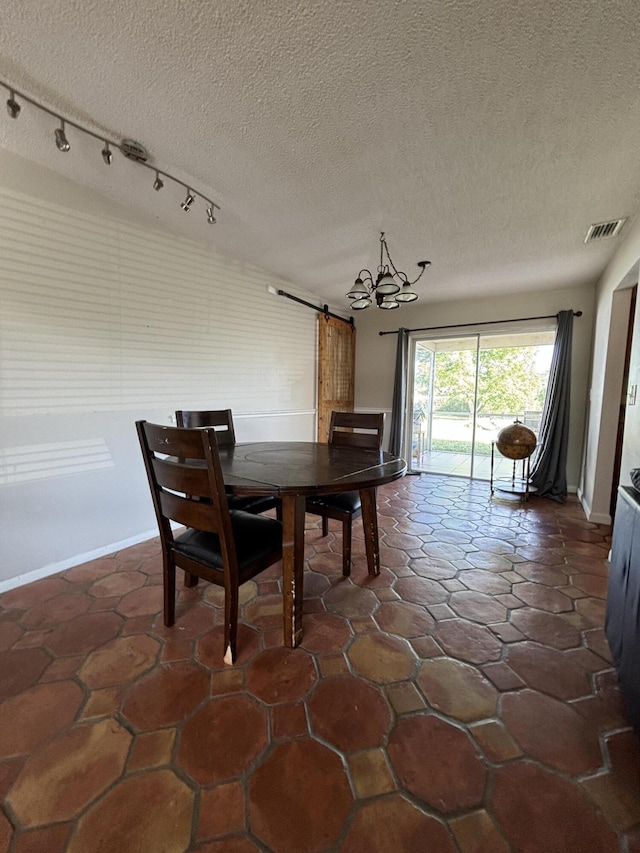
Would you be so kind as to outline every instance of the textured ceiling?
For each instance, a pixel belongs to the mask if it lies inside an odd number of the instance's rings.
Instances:
[[[3,0],[0,9],[0,78],[65,115],[115,140],[131,136],[146,145],[157,165],[207,193],[222,206],[217,226],[208,226],[201,206],[184,215],[178,187],[151,190],[152,174],[117,155],[108,169],[100,158],[100,144],[69,130],[72,152],[60,154],[53,143],[54,120],[26,105],[17,121],[0,114],[0,145],[57,171],[226,254],[260,266],[323,297],[335,307],[348,307],[344,295],[360,268],[377,264],[379,231],[386,231],[395,263],[411,275],[422,258],[433,262],[418,286],[423,298],[437,300],[576,285],[596,280],[621,238],[584,246],[583,239],[590,223],[637,213],[640,189],[640,4],[635,0],[537,0],[425,0],[309,2],[127,0]]]

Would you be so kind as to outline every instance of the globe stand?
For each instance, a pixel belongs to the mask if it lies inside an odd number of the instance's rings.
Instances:
[[[491,444],[491,458],[490,483],[491,495],[493,496],[495,490],[521,496],[527,502],[529,498],[529,494],[535,493],[537,489],[530,485],[530,455],[520,460],[513,459],[512,473],[511,477],[502,477],[494,478],[494,456],[496,443],[494,440]],[[517,465],[519,460],[521,463],[521,476],[518,476]]]
[[[530,486],[530,458],[536,447],[537,441],[535,433],[516,418],[514,423],[500,430],[496,439],[491,444],[491,475],[490,479],[491,495],[494,494],[495,489],[523,496],[525,501],[529,499],[529,494],[536,491],[535,487]],[[501,455],[513,461],[512,474],[511,478],[494,478],[494,456],[496,447]],[[521,477],[517,476],[517,462],[522,462]]]

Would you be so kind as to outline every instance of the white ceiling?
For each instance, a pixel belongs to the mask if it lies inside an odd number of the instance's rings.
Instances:
[[[53,145],[54,120],[25,104],[17,122],[0,113],[0,146],[55,170],[228,255],[252,263],[312,291],[337,307],[347,308],[346,293],[360,267],[377,265],[380,230],[386,231],[395,264],[411,275],[419,259],[433,262],[418,286],[422,299],[438,300],[579,285],[597,279],[621,238],[583,245],[589,224],[637,213],[640,187],[640,2],[629,0],[602,3],[591,0],[349,0],[217,0],[213,2],[162,0],[2,0],[0,11],[0,78],[64,115],[112,139],[136,138],[150,150],[154,163],[210,196],[222,206],[217,226],[208,226],[201,202],[187,215],[178,208],[184,194],[175,186],[153,193],[153,174],[115,154],[111,168],[102,163],[99,143],[69,129],[72,151],[62,155]]]

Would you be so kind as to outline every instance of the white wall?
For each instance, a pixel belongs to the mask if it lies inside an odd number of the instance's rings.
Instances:
[[[416,302],[391,312],[371,308],[357,314],[356,389],[356,408],[390,411],[393,393],[393,383],[397,337],[393,335],[380,336],[378,331],[396,329],[401,326],[409,328],[442,326],[555,314],[561,310],[570,309],[583,312],[583,316],[574,318],[570,436],[567,474],[569,488],[576,491],[579,481],[586,408],[594,302],[594,289],[592,285],[559,291],[543,291],[514,295],[506,294],[496,298],[481,298],[442,303]]]
[[[628,295],[620,294],[621,291],[633,286],[638,280],[636,264],[640,255],[640,220],[636,220],[630,228],[597,284],[592,368],[590,382],[590,405],[586,436],[584,471],[580,494],[587,517],[593,521],[604,522],[610,520],[609,507],[611,493],[620,398],[625,389],[622,388],[622,371],[626,338],[625,303],[628,311]]]
[[[168,424],[175,408],[233,408],[238,441],[275,438],[314,440],[316,413],[316,313],[267,292],[267,285],[283,288],[283,281],[131,218],[130,213],[48,171],[0,150],[0,590],[76,563],[156,533],[155,521],[133,422],[140,418]]]
[[[635,387],[635,398],[626,400],[623,447],[620,471],[620,485],[631,485],[630,470],[640,467],[640,330],[640,299],[636,298],[633,342],[630,357],[629,366],[628,387],[622,389],[622,394],[626,396],[628,388]],[[631,295],[631,289],[627,292]]]

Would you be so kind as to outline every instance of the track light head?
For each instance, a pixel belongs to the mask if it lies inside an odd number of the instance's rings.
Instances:
[[[55,137],[56,145],[59,151],[64,152],[68,152],[70,149],[70,144],[67,139],[64,128],[65,124],[64,120],[61,120],[61,126],[55,130]]]
[[[111,142],[100,133],[96,133],[71,119],[66,119],[59,113],[17,89],[1,78],[0,85],[9,96],[5,103],[8,114],[13,120],[18,118],[25,103],[45,112],[57,125],[54,130],[55,143],[58,150],[64,153],[69,152],[72,147],[66,133],[66,124],[70,125],[76,134],[73,138],[75,144],[78,138],[77,133],[84,134],[93,139],[93,144],[102,143],[101,156],[104,163],[109,167],[113,162],[114,150],[119,150],[125,157],[143,167],[155,172],[155,178],[152,185],[155,191],[161,190],[167,181],[174,183],[186,191],[186,196],[180,204],[181,209],[188,213],[195,200],[199,198],[206,208],[207,223],[215,225],[216,221],[215,208],[221,209],[207,195],[191,189],[185,182],[166,171],[161,171],[148,162],[149,154],[146,148],[140,143],[131,139]]]
[[[191,206],[195,199],[195,194],[188,188],[186,199],[182,202],[180,206],[185,212],[189,212]]]
[[[17,119],[19,115],[21,110],[21,106],[15,99],[15,94],[13,90],[10,90],[10,96],[6,103],[8,113],[11,118]]]

